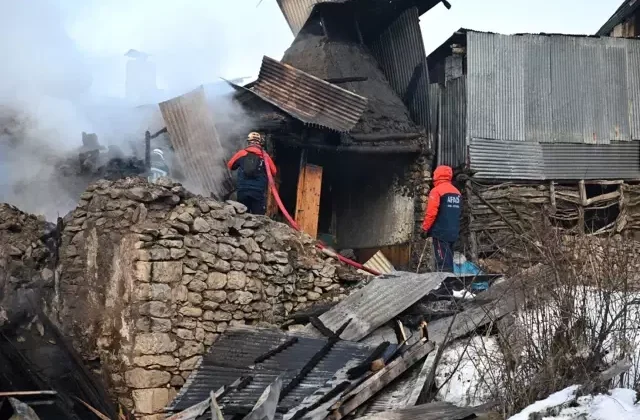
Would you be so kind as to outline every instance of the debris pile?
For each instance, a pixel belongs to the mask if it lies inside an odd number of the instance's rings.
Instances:
[[[6,321],[17,321],[23,311],[26,300],[33,289],[47,289],[53,287],[54,273],[52,269],[52,260],[56,246],[56,238],[54,226],[45,222],[44,219],[25,213],[13,206],[6,204],[0,204],[0,294],[2,298],[0,302],[0,326]]]
[[[274,413],[286,419],[312,419],[341,418],[348,415],[382,417],[402,414],[395,411],[415,406],[425,389],[430,390],[435,373],[430,372],[438,366],[436,350],[497,320],[515,308],[515,299],[505,299],[507,303],[499,303],[503,294],[499,293],[479,302],[463,305],[458,301],[460,314],[441,318],[428,325],[424,322],[414,328],[403,324],[404,313],[431,295],[452,300],[452,290],[458,288],[445,273],[410,274],[401,272],[374,279],[362,287],[354,289],[348,297],[330,308],[318,304],[319,311],[309,317],[309,324],[301,331],[286,334],[275,330],[260,330],[234,327],[226,331],[204,358],[169,408],[184,418],[200,418],[209,409],[212,394],[225,415],[247,415],[258,401],[262,390],[278,378],[283,384]],[[467,409],[457,409],[448,404],[434,403],[416,406],[414,411],[427,415],[450,413],[451,418],[463,418],[489,410],[492,405]],[[490,303],[497,303],[494,310],[488,309]]]

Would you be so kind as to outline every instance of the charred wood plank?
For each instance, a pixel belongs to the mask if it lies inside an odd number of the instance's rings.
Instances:
[[[363,375],[370,370],[371,364],[376,360],[382,357],[389,346],[391,342],[384,342],[377,346],[373,351],[363,362],[347,371],[348,378],[351,380],[355,379]]]
[[[330,351],[333,347],[340,339],[340,335],[344,331],[351,321],[351,318],[345,322],[319,351],[306,363],[298,373],[282,390],[279,396],[279,401],[281,401],[296,387],[301,383],[304,379],[315,367]]]
[[[303,408],[296,412],[289,420],[298,420],[304,417],[308,413],[315,410],[322,405],[330,401],[341,393],[347,389],[350,384],[350,381],[343,381],[324,395],[319,399],[311,405]],[[289,411],[287,410],[283,410],[284,412]]]
[[[336,334],[334,332],[324,325],[320,319],[315,317],[310,317],[309,319],[309,323],[314,327],[324,336],[329,338],[333,338]]]
[[[354,76],[352,77],[348,77],[330,78],[324,79],[326,82],[336,84],[352,82],[360,82],[367,81],[369,77],[359,76]]]
[[[334,413],[334,418],[340,419],[354,411],[381,390],[407,370],[428,355],[434,348],[433,343],[422,340],[413,346],[404,354],[393,361],[347,394],[337,403],[337,407]]]
[[[279,353],[298,342],[298,337],[292,337],[286,341],[275,348],[267,352],[262,355],[257,357],[254,361],[254,363],[261,363]]]

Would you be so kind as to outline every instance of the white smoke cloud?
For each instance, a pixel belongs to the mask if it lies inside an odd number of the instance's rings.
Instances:
[[[97,133],[102,145],[117,144],[126,150],[129,142],[142,141],[145,130],[156,131],[163,127],[156,106],[138,107],[124,98],[126,51],[136,49],[150,54],[157,67],[159,94],[155,102],[185,93],[198,85],[218,81],[220,77],[231,78],[256,75],[263,55],[279,57],[293,38],[274,0],[257,7],[258,0],[191,0],[177,3],[152,0],[34,0],[26,2],[0,1],[0,16],[6,17],[0,27],[0,54],[3,58],[0,75],[0,201],[12,202],[26,211],[45,214],[50,219],[71,209],[77,198],[51,185],[52,166],[56,159],[80,146],[82,131]],[[238,110],[230,108],[220,112],[222,118],[242,120]],[[219,100],[216,107],[225,106]]]

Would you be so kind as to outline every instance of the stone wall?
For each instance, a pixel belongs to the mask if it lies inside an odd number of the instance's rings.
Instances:
[[[421,238],[421,227],[424,219],[427,203],[432,181],[432,174],[431,169],[430,156],[426,155],[421,155],[416,160],[411,169],[411,177],[412,187],[414,191],[414,219],[415,223],[411,248],[411,268],[413,272],[418,265],[425,246],[425,240]],[[420,268],[420,272],[427,272],[431,266],[431,248],[428,246]]]
[[[234,202],[223,203],[191,195],[180,185],[163,178],[156,184],[149,184],[143,179],[129,178],[115,182],[99,181],[84,193],[77,209],[65,218],[56,299],[60,323],[85,358],[100,360],[105,377],[118,398],[138,415],[155,418],[192,371],[208,348],[228,326],[238,324],[279,323],[290,312],[321,300],[338,300],[345,294],[339,278],[358,276],[355,272],[324,256],[315,247],[312,239],[268,218],[247,214],[245,206]]]

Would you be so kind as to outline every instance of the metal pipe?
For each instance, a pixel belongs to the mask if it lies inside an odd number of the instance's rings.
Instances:
[[[151,167],[151,135],[148,129],[145,133],[145,165],[146,171],[150,171]]]

